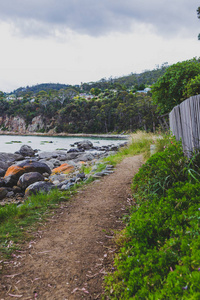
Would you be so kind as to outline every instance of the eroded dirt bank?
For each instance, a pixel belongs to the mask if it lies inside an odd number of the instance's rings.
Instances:
[[[115,246],[113,242],[114,231],[124,228],[121,219],[131,201],[131,184],[133,176],[138,170],[142,163],[142,155],[129,158],[125,158],[117,167],[114,173],[85,187],[76,194],[71,201],[63,204],[48,221],[46,224],[42,225],[39,231],[35,233],[35,238],[24,247],[23,251],[14,253],[12,263],[7,265],[1,276],[0,295],[0,299],[27,299],[57,300],[72,299],[100,299],[103,292],[102,285],[105,274],[112,266],[112,262],[115,251]]]

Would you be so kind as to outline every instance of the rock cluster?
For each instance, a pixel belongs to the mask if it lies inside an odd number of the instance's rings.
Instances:
[[[127,143],[123,143],[118,146],[111,145],[100,147],[94,147],[90,141],[84,140],[71,145],[72,148],[68,150],[59,150],[51,152],[44,152],[38,153],[29,146],[25,145],[22,146],[19,151],[14,154],[10,153],[0,153],[0,204],[11,203],[15,202],[20,204],[24,200],[24,196],[28,196],[32,193],[45,192],[49,192],[52,188],[57,188],[61,190],[69,190],[74,184],[87,179],[87,176],[81,171],[83,163],[84,165],[93,164],[93,170],[92,175],[95,179],[112,173],[112,166],[107,165],[105,170],[95,173],[95,166],[99,161],[99,159],[107,156],[110,151],[116,151]]]

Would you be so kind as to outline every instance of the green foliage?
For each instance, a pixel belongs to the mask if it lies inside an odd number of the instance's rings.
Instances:
[[[200,94],[200,74],[196,76],[195,77],[190,79],[187,83],[185,87],[185,90],[183,94],[185,98],[190,98],[188,97]]]
[[[115,266],[116,270],[106,278],[106,291],[110,299],[199,299],[200,293],[200,288],[198,282],[200,279],[200,230],[199,226],[200,214],[200,175],[197,173],[200,165],[200,155],[196,154],[189,160],[183,156],[181,146],[170,138],[167,146],[162,153],[158,153],[152,156],[142,167],[139,172],[134,178],[132,187],[134,192],[135,204],[132,208],[132,212],[124,234],[123,246],[120,251],[115,260]]]
[[[200,62],[195,57],[193,59],[177,63],[169,67],[163,76],[159,78],[157,82],[153,85],[151,90],[154,103],[158,106],[159,111],[163,114],[168,113],[173,109],[173,107],[179,104],[184,100],[185,100],[184,93],[186,85],[191,79],[200,74]]]

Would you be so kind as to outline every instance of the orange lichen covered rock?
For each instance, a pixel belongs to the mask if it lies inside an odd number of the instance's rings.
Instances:
[[[19,176],[19,177],[26,171],[23,169],[24,168],[16,165],[11,165],[13,166],[10,166],[7,170],[5,175],[4,178],[8,176],[15,175]]]
[[[61,172],[65,174],[67,174],[73,171],[74,170],[74,166],[70,165],[66,163],[62,164],[62,165],[58,167],[53,169],[52,172],[52,174],[61,173]]]
[[[8,168],[4,177],[4,183],[9,187],[17,184],[18,180],[22,174],[32,172],[38,172],[41,174],[46,173],[51,174],[51,171],[49,167],[44,163],[32,160],[26,160],[24,161],[23,161],[11,166]]]

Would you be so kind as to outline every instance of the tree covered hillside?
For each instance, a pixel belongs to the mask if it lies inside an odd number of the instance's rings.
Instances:
[[[120,78],[110,79],[109,80],[103,79],[97,82],[84,83],[79,86],[73,86],[57,84],[42,84],[31,87],[19,88],[11,94],[7,95],[0,93],[0,117],[7,117],[19,116],[25,119],[27,126],[31,123],[34,117],[41,116],[45,126],[39,131],[46,132],[53,129],[57,133],[63,132],[74,133],[105,133],[112,132],[133,131],[139,129],[143,129],[147,131],[154,131],[158,123],[158,114],[156,113],[157,105],[153,104],[149,87],[154,82],[156,82],[159,77],[164,74],[167,68],[166,63],[162,67],[152,71],[146,71],[140,74],[134,74]],[[6,126],[1,126],[1,130],[7,130]]]

